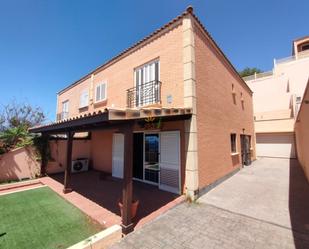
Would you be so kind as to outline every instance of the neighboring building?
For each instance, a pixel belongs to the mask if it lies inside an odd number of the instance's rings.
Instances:
[[[124,178],[124,209],[129,208],[132,195],[132,179],[156,185],[161,189],[179,194],[186,194],[188,198],[195,199],[199,193],[226,176],[235,172],[255,158],[255,141],[253,115],[252,92],[194,14],[190,6],[185,12],[164,26],[72,84],[59,92],[57,98],[57,122],[43,126],[32,128],[30,131],[45,134],[68,134],[67,150],[58,148],[56,143],[52,143],[53,157],[56,161],[48,165],[47,171],[52,172],[65,170],[65,191],[69,190],[71,160],[85,156],[91,160],[93,169],[111,173],[115,177]],[[91,137],[87,140],[71,140],[76,132],[91,132]],[[123,213],[123,224],[126,229],[131,226],[127,211]]]
[[[247,83],[253,92],[254,114],[256,138],[256,150],[257,156],[273,157],[292,158],[296,157],[295,147],[294,126],[295,120],[300,104],[302,100],[309,74],[309,36],[293,41],[292,56],[278,60],[274,60],[274,67],[272,71],[254,75],[243,78]]]
[[[296,146],[297,150],[297,156],[298,160],[303,168],[304,171],[308,181],[309,181],[309,152],[308,154],[309,146],[309,79],[307,85],[305,92],[303,96],[303,98],[297,117],[295,125]]]

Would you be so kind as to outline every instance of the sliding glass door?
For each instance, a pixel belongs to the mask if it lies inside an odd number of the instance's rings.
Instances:
[[[159,134],[145,134],[145,138],[144,143],[145,141],[145,145],[144,172],[144,180],[150,182],[154,183],[158,183],[159,181]]]

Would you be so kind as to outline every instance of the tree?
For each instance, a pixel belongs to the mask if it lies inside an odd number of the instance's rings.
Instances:
[[[4,105],[0,114],[0,154],[6,152],[10,150],[18,147],[22,147],[33,144],[33,136],[27,130],[32,126],[39,125],[45,120],[45,116],[41,108],[37,107],[34,107],[29,104],[17,104],[14,100],[11,104]]]
[[[27,129],[30,127],[41,124],[45,119],[45,115],[41,108],[39,107],[35,107],[29,104],[25,103],[20,104],[15,102],[16,101],[11,101],[13,102],[4,106],[3,105],[2,111],[0,115],[0,125],[2,128],[2,130],[8,128],[12,128],[16,127],[23,126]]]
[[[251,68],[247,67],[242,70],[238,72],[241,77],[245,77],[247,76],[254,75],[256,72],[257,74],[260,73],[264,72],[262,70],[255,67]]]
[[[0,132],[0,141],[2,142],[4,150],[7,151],[14,148],[19,147],[23,147],[27,145],[32,144],[32,138],[31,134],[29,134],[27,129],[25,126],[21,125],[19,126],[6,129],[4,131]]]

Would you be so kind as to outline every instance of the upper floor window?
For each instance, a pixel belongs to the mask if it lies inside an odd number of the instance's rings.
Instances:
[[[102,83],[96,86],[95,102],[98,102],[103,101],[107,99],[107,93],[106,89],[107,87],[107,83],[105,82],[103,83]]]
[[[307,43],[302,45],[301,46],[301,51],[309,50],[309,43]]]
[[[230,141],[231,139],[230,143],[231,141],[231,153],[237,153],[236,137],[236,136],[235,132],[234,134],[233,132],[230,136]]]
[[[88,100],[89,96],[88,90],[84,90],[84,92],[83,90],[80,96],[80,99],[79,108],[83,108],[88,106],[89,98]]]
[[[62,102],[62,106],[61,119],[65,119],[69,117],[69,100],[65,100],[67,101]]]
[[[160,102],[160,97],[159,66],[159,62],[160,61],[156,60],[135,69],[134,74],[135,74],[136,100],[135,102],[136,106],[140,106],[152,104]]]

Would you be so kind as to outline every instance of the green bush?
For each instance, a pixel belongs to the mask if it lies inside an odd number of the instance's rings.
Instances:
[[[2,142],[4,150],[10,150],[16,148],[27,146],[32,144],[32,136],[24,125],[20,125],[16,127],[11,127],[3,130],[0,134],[0,141]]]
[[[1,146],[0,147],[0,155],[7,153],[6,152],[5,148]]]

